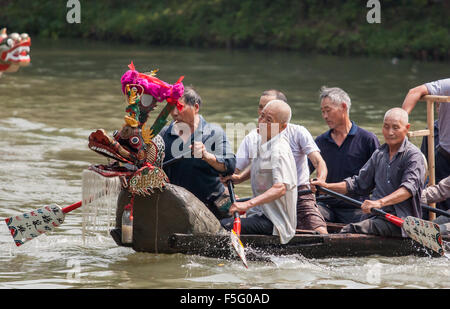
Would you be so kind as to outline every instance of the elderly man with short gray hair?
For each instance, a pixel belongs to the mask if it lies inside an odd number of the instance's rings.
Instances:
[[[386,212],[403,218],[409,216],[421,218],[421,211],[420,200],[424,184],[425,168],[424,160],[420,150],[406,138],[410,127],[407,112],[400,108],[394,108],[387,111],[385,115],[382,130],[385,141],[385,144],[375,151],[371,157],[358,174],[347,178],[343,181],[338,183],[326,183],[319,181],[313,181],[312,185],[318,185],[343,194],[352,193],[363,195],[371,194],[371,198],[364,201],[361,208],[366,215],[366,219],[360,222],[346,225],[341,232],[346,233],[354,233],[373,234],[383,236],[402,236],[402,229],[388,222],[382,218],[371,215],[371,208],[381,208]]]
[[[315,141],[327,166],[328,173],[325,181],[331,183],[343,181],[346,178],[357,174],[374,152],[380,145],[376,135],[357,126],[355,122],[350,120],[351,99],[345,91],[336,87],[328,88],[324,86],[320,92],[320,100],[322,116],[330,129],[316,138]],[[360,221],[362,213],[361,211],[342,201],[332,198],[329,198],[318,201],[320,211],[327,222],[342,223],[346,224]],[[368,195],[363,195],[351,194],[350,197],[361,201],[368,199]],[[313,164],[308,164],[312,172],[314,169]]]

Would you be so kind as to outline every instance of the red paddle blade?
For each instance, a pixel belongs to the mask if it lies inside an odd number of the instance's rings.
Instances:
[[[17,246],[21,246],[26,242],[43,234],[52,230],[64,222],[65,214],[61,208],[57,206],[47,206],[30,212],[4,219]]]
[[[445,253],[441,236],[440,229],[439,225],[435,223],[417,218],[408,215],[404,221],[402,227],[408,235],[410,237],[417,242],[443,256]]]
[[[248,268],[248,264],[246,259],[244,246],[243,245],[239,238],[234,230],[232,230],[230,234],[231,242],[232,246],[242,261],[245,267]]]

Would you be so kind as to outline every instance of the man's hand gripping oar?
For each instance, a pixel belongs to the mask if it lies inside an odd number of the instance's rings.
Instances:
[[[247,260],[246,259],[244,246],[240,240],[241,224],[239,211],[238,213],[237,211],[233,213],[234,219],[233,229],[232,230],[230,234],[231,242],[232,245],[238,255],[242,261],[245,267],[248,268]],[[236,201],[232,181],[228,179],[227,183],[228,189],[230,196],[231,204],[234,204]]]
[[[441,236],[439,225],[435,223],[414,217],[409,216],[404,219],[398,217],[391,214],[387,213],[380,209],[376,208],[371,208],[371,212],[376,215],[381,216],[393,224],[403,229],[408,235],[411,238],[422,245],[434,251],[443,257],[445,253]],[[318,190],[324,192],[333,197],[343,200],[356,207],[361,207],[362,203],[361,202],[344,195],[320,186],[316,185]]]

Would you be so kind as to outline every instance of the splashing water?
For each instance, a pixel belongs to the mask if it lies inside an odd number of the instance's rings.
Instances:
[[[83,214],[82,233],[83,239],[89,236],[97,234],[108,235],[114,224],[117,200],[119,194],[121,189],[121,185],[119,177],[104,177],[90,170],[84,170],[82,174],[82,187],[83,205],[82,210]]]
[[[444,241],[443,240],[443,245],[445,252],[444,256],[448,259],[450,259],[450,242]]]

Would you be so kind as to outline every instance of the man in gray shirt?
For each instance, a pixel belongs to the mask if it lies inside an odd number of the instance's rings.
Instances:
[[[341,232],[346,233],[356,233],[373,234],[383,236],[402,236],[402,229],[388,222],[383,218],[371,215],[371,208],[381,208],[386,212],[402,217],[410,216],[421,217],[420,199],[424,183],[425,171],[424,161],[420,150],[406,138],[410,125],[408,121],[408,115],[402,108],[393,108],[386,112],[384,119],[382,131],[386,143],[376,150],[367,163],[363,166],[358,175],[350,177],[339,183],[327,183],[319,181],[314,181],[310,184],[318,185],[343,194],[352,193],[362,195],[372,194],[370,200],[365,200],[361,208],[366,215],[361,222],[346,225]]]
[[[450,198],[450,175],[442,180],[437,184],[433,186],[430,186],[423,190],[421,198],[421,202],[424,204],[436,203]],[[442,215],[438,217],[432,222],[434,222],[440,225],[441,233],[442,235],[446,235],[450,234],[450,218]]]
[[[439,139],[439,143],[436,147],[435,156],[435,169],[436,183],[449,176],[450,176],[450,103],[440,103],[439,107],[438,118]],[[414,88],[410,89],[402,105],[403,109],[410,113],[416,105],[420,98],[425,95],[429,95],[450,96],[450,78],[440,80],[423,84]],[[450,208],[450,200],[448,199],[443,203],[437,206],[446,210]]]

